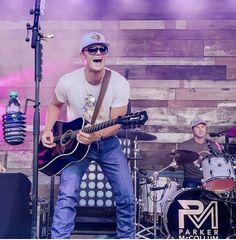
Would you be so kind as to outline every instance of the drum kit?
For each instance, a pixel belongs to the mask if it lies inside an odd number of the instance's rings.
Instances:
[[[139,145],[139,140],[144,141],[150,141],[156,139],[156,136],[139,131],[129,131],[125,130],[118,133],[118,137],[129,139],[134,141],[133,156],[128,158],[133,162],[132,170],[134,186],[134,193],[136,200],[136,214],[135,218],[136,230],[136,238],[151,239],[159,238],[163,239],[172,238],[196,238],[201,239],[220,238],[222,239],[235,237],[236,229],[236,182],[235,171],[236,159],[235,155],[224,153],[214,155],[210,154],[204,157],[200,163],[203,174],[202,186],[195,188],[180,188],[180,184],[174,179],[167,177],[159,176],[164,170],[176,168],[181,165],[193,162],[199,158],[199,154],[195,152],[191,151],[175,149],[160,152],[170,161],[166,161],[167,165],[159,171],[155,171],[149,176],[144,176],[140,179],[136,176],[140,172],[137,166],[137,160],[141,159]],[[235,131],[234,137],[236,137],[236,129],[229,132]]]

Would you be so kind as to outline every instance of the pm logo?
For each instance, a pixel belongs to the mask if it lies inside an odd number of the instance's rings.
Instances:
[[[178,201],[183,208],[179,210],[179,228],[185,228],[185,226],[184,222],[186,217],[190,219],[197,229],[199,229],[209,216],[211,216],[211,225],[212,229],[218,229],[218,205],[217,201],[211,201],[205,209],[204,210],[204,206],[202,202],[197,200],[178,200]]]

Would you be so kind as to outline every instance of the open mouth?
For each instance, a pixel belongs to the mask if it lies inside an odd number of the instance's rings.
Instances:
[[[96,63],[101,63],[102,61],[102,59],[101,58],[97,58],[92,61]]]

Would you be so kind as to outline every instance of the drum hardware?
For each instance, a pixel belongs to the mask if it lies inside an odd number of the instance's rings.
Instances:
[[[139,198],[138,192],[137,189],[137,174],[139,170],[138,169],[137,164],[137,160],[140,159],[141,159],[140,154],[140,150],[138,141],[138,137],[136,136],[134,139],[134,145],[133,152],[133,156],[130,157],[129,160],[133,160],[133,183],[134,187],[135,205],[135,220],[134,218],[135,223],[136,233],[140,231],[138,230],[145,227],[140,223],[140,217],[137,218],[137,212],[139,217],[141,213],[139,212],[141,211],[140,207],[141,201]]]
[[[231,226],[230,234],[228,238],[231,239],[235,239],[236,235],[236,194],[235,190],[233,191],[219,194],[221,197],[226,203],[230,211],[230,216],[231,222],[230,226]]]
[[[163,230],[162,221],[160,226],[157,225],[158,221],[158,220],[157,216],[162,214],[162,206],[169,196],[170,195],[177,191],[177,182],[172,181],[168,178],[163,177],[159,177],[159,174],[171,166],[175,166],[176,164],[175,160],[173,159],[172,163],[167,166],[159,171],[158,172],[154,172],[151,177],[146,178],[146,185],[142,184],[143,187],[146,187],[146,191],[143,191],[142,194],[146,195],[146,201],[141,205],[145,205],[144,208],[146,207],[145,211],[152,214],[153,218],[153,225],[146,227],[144,225],[140,225],[142,228],[142,230],[137,232],[136,237],[141,238],[148,238],[146,237],[150,235],[155,239],[157,238],[157,230],[161,234],[162,238],[167,236]],[[141,215],[141,211],[139,214],[139,219]],[[148,193],[149,188],[150,189],[150,193]],[[167,193],[169,194],[167,197]],[[150,198],[150,202],[149,204],[149,200]],[[145,198],[144,196],[141,197]],[[160,194],[160,196],[157,195]]]
[[[162,238],[166,238],[166,233],[162,227],[163,222],[162,220],[158,226],[158,214],[162,218],[163,214],[164,206],[171,196],[177,191],[178,185],[177,181],[172,181],[168,178],[162,178],[158,175],[165,170],[171,167],[175,167],[181,164],[187,163],[195,160],[200,156],[196,153],[191,151],[174,149],[171,151],[166,151],[162,152],[167,159],[172,161],[165,167],[159,171],[154,172],[151,177],[146,178],[145,183],[143,181],[141,186],[143,189],[142,194],[142,198],[144,202],[142,203],[143,211],[153,216],[153,222],[152,220],[153,225],[145,227],[144,225],[140,224],[141,230],[136,232],[136,237],[141,238],[147,238],[150,234],[153,238],[157,238],[157,230],[161,234]],[[139,211],[139,220],[141,215]]]
[[[226,133],[226,131],[224,130],[219,132],[215,132],[209,133],[210,138],[211,137],[220,137],[225,135]]]
[[[153,237],[152,238],[156,239],[157,237],[157,230],[159,231],[162,237],[166,235],[165,234],[162,230],[162,225],[161,227],[157,226],[157,222],[158,222],[157,216],[160,212],[162,210],[157,210],[157,203],[161,201],[162,200],[170,182],[169,178],[165,184],[164,182],[164,186],[160,186],[159,183],[159,178],[158,176],[159,172],[164,171],[162,170],[158,172],[154,172],[152,176],[147,178],[146,179],[146,184],[148,181],[148,185],[143,185],[145,187],[149,189],[145,189],[148,190],[150,189],[151,193],[150,195],[148,194],[147,193],[147,197],[150,197],[151,200],[153,204],[152,203],[153,211],[153,225],[145,227],[144,225],[140,225],[142,228],[142,230],[137,232],[136,235],[137,238],[148,238],[147,236],[151,235]],[[161,197],[158,198],[157,194],[158,192],[158,190],[163,190]],[[147,206],[145,206],[149,209],[148,203],[148,199],[147,201]],[[150,188],[147,186],[150,185]],[[140,214],[139,216],[141,216],[141,211]],[[165,179],[167,178],[162,178]]]
[[[137,174],[139,170],[137,166],[137,160],[143,159],[140,155],[140,150],[138,140],[149,141],[156,139],[156,136],[146,133],[142,132],[139,130],[129,130],[125,129],[127,130],[120,130],[116,135],[120,138],[125,138],[127,144],[128,140],[128,139],[133,140],[133,149],[131,150],[132,156],[128,156],[126,155],[127,160],[132,160],[132,168],[133,184],[134,188],[135,204],[135,221],[136,233],[139,232],[140,227],[141,228],[145,228],[140,222],[140,217],[137,218],[137,212],[139,217],[141,215],[140,210],[141,212],[140,204],[141,206],[141,199],[139,199],[137,188]]]
[[[136,202],[135,207],[135,223],[137,223],[137,210],[138,198],[139,198],[137,194],[137,174],[138,170],[137,165],[137,160],[139,156],[140,152],[140,147],[139,149],[138,141],[137,137],[135,137],[134,142],[134,148],[133,153],[134,151],[133,161],[134,167],[133,165],[134,179],[134,188],[135,204]]]
[[[162,170],[158,172],[155,172],[153,173],[154,183],[150,189],[152,191],[153,191],[153,201],[154,205],[153,203],[154,208],[153,206],[154,222],[153,227],[152,227],[148,229],[153,229],[153,238],[156,239],[157,235],[157,229],[159,229],[159,231],[163,234],[161,235],[165,234],[157,227],[157,204],[156,204],[158,199],[157,196],[157,190],[166,189],[167,187],[167,182],[164,187],[158,187],[158,176],[161,171],[164,171]],[[161,199],[162,199],[164,195],[164,191],[161,197]]]
[[[209,133],[209,136],[214,137],[218,137],[225,136],[233,138],[236,137],[236,126],[232,127],[231,127],[227,129],[217,132],[215,132]]]
[[[217,157],[219,153],[216,151],[215,150],[212,145],[208,139],[206,139],[206,144],[207,142],[208,149],[210,153],[211,154],[215,156],[216,157]]]
[[[230,155],[231,157],[231,162],[233,165],[234,170],[236,166],[236,155],[234,154]]]
[[[128,130],[127,129],[123,130],[125,131],[125,137],[126,135],[125,140],[125,144],[124,144],[127,149],[128,143],[128,137],[127,139]],[[127,150],[126,149],[125,153],[127,160],[128,158],[129,154]]]
[[[128,130],[130,131],[124,130],[120,130],[117,134],[118,137],[121,138],[125,138],[133,140],[135,140],[150,141],[157,139],[158,138],[154,135],[147,133],[141,131],[136,129],[137,130]]]
[[[226,202],[230,203],[234,203],[230,201],[229,201],[225,199],[220,198],[213,196],[212,197],[212,192],[209,191],[209,193],[207,193],[200,195],[200,199],[199,197],[200,200],[204,200],[208,199],[206,200],[216,201],[220,201],[224,202],[228,203]],[[236,201],[235,203],[233,204],[236,204]]]

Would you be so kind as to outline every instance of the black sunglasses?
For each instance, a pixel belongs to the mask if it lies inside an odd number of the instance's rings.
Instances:
[[[101,54],[107,54],[108,52],[108,47],[106,46],[103,46],[99,47],[89,47],[84,49],[84,51],[89,51],[87,52],[91,55],[96,55],[96,54],[98,51],[99,50]]]

